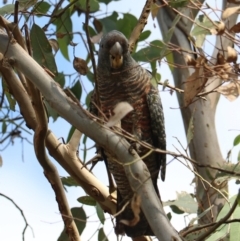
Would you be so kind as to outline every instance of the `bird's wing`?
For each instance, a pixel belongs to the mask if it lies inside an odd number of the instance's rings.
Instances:
[[[160,97],[157,90],[152,85],[151,88],[148,94],[147,95],[147,102],[150,115],[151,122],[151,126],[153,137],[153,142],[154,146],[163,150],[166,150],[166,138],[164,121],[164,117],[162,105]],[[157,156],[159,164],[159,168],[161,168],[161,178],[164,182],[165,178],[166,168],[166,154],[158,153]]]

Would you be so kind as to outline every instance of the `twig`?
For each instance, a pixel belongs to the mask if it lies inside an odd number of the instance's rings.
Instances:
[[[59,11],[58,14],[55,14],[59,9],[64,1],[65,0],[60,0],[55,7],[51,15],[50,20],[42,29],[45,31],[47,30],[50,24],[51,24],[63,14],[64,14],[65,11],[71,7],[69,6],[71,6],[77,2],[77,0],[75,0],[71,2],[64,8]]]
[[[25,224],[25,226],[22,233],[22,240],[24,241],[25,239],[25,237],[24,236],[27,228],[28,226],[31,230],[34,238],[34,233],[33,228],[29,225],[25,216],[22,209],[10,198],[7,196],[1,193],[0,192],[0,196],[2,196],[12,202],[16,208],[20,211],[22,217],[23,217]]]
[[[181,232],[180,230],[180,234],[182,237],[186,237],[189,234],[200,230],[203,229],[205,229],[212,226],[217,224],[217,222],[212,222],[214,223],[210,223],[205,225],[201,225],[191,229],[191,226],[190,229],[184,232]],[[233,219],[229,220],[227,220],[223,223],[227,224],[236,222],[239,223],[240,223],[240,219]]]
[[[98,82],[97,75],[96,62],[94,56],[93,50],[92,47],[92,43],[90,37],[89,28],[89,11],[90,9],[89,0],[86,0],[86,5],[85,22],[85,26],[87,39],[89,51],[90,52],[90,56],[92,63],[94,78],[95,82],[96,90],[98,90]],[[95,92],[96,96],[97,104],[99,104],[98,91]]]
[[[3,88],[0,102],[0,108],[2,108],[4,100],[5,94],[5,90]]]
[[[15,1],[14,10],[14,23],[17,24],[18,24],[18,13],[19,1]]]
[[[230,217],[236,208],[238,204],[238,202],[240,198],[240,189],[238,193],[238,194],[231,208],[228,213],[211,228],[208,230],[195,240],[196,241],[201,241],[203,240],[211,234],[219,227],[227,221]]]
[[[133,141],[146,148],[148,148],[148,149],[159,153],[166,154],[170,155],[176,158],[179,157],[179,158],[183,158],[189,161],[193,164],[199,167],[207,167],[221,172],[226,173],[233,175],[240,176],[240,173],[239,173],[232,171],[227,170],[217,167],[212,166],[207,164],[200,164],[198,163],[193,159],[186,155],[180,153],[179,155],[178,153],[166,150],[162,150],[151,145],[146,142],[142,141],[140,141],[134,137],[134,136],[129,133],[125,133],[127,132],[120,128],[119,129],[115,128],[112,131],[120,136],[125,138],[129,141]],[[104,121],[95,116],[88,112],[86,113],[90,118],[95,119],[96,119],[102,122]],[[104,128],[109,129],[103,122],[102,126]]]

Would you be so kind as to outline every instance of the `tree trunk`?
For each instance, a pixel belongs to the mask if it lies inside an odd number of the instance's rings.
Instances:
[[[200,219],[200,223],[204,224],[215,221],[218,214],[225,202],[223,195],[220,195],[219,191],[225,193],[227,186],[226,182],[218,186],[215,182],[215,178],[217,171],[203,166],[208,165],[219,167],[223,166],[224,162],[218,141],[215,124],[215,114],[219,96],[218,94],[207,95],[206,100],[198,99],[186,107],[184,107],[184,94],[178,93],[177,95],[186,133],[187,134],[191,117],[193,117],[194,135],[190,143],[189,148],[191,158],[195,160],[201,167],[195,165],[196,195],[199,207],[198,214],[209,208],[209,212]],[[190,17],[194,20],[198,12],[187,7],[181,9],[181,18],[174,29],[170,42],[176,46],[178,46],[178,50],[172,52],[174,61],[173,65],[182,67],[174,67],[172,72],[174,81],[177,88],[185,89],[185,83],[188,78],[194,71],[194,69],[188,67],[185,60],[185,56],[188,55],[196,59],[192,53],[193,51],[188,37],[193,24],[193,22],[184,17],[184,15]],[[166,38],[168,31],[173,25],[173,21],[177,15],[173,9],[166,5],[167,1],[160,1],[160,5],[165,5],[159,9],[157,18],[164,40]],[[227,39],[221,39],[221,41],[226,41],[220,46],[225,46],[226,49],[229,44],[233,44]],[[207,88],[211,88],[221,83],[218,77],[216,81]],[[217,48],[221,36],[217,38],[215,47]],[[223,4],[223,10],[226,6],[226,0]],[[214,51],[214,57],[216,57],[216,51]],[[231,20],[236,22],[236,18]]]

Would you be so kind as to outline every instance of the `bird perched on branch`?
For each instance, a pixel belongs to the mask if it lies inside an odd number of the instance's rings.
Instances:
[[[97,82],[92,99],[92,103],[90,108],[92,113],[103,119],[105,118],[109,119],[114,114],[113,111],[116,105],[122,102],[128,102],[134,109],[121,120],[121,127],[125,133],[130,133],[139,141],[144,141],[155,147],[166,150],[166,141],[164,119],[161,101],[157,90],[151,83],[151,74],[143,68],[132,58],[128,49],[128,41],[122,33],[117,31],[111,31],[101,39],[98,56],[97,77]],[[110,172],[114,177],[117,187],[117,211],[120,211],[125,204],[133,198],[134,194],[130,186],[122,165],[118,162],[122,160],[115,161],[111,154],[103,150],[104,155]],[[134,219],[134,214],[130,204],[117,216],[115,233],[120,234],[126,234],[131,237],[135,237],[145,235],[154,235],[142,211],[140,213],[140,219],[134,226],[123,224],[122,220],[130,220]],[[136,150],[140,157],[146,156],[143,160],[147,166],[150,173],[155,190],[160,199],[157,183],[158,175],[161,169],[161,178],[164,182],[166,167],[166,155],[154,152],[148,155],[149,149],[138,144],[134,146],[134,141],[129,141]]]

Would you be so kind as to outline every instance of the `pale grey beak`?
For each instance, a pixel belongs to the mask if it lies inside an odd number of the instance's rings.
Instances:
[[[122,48],[119,42],[116,42],[112,47],[110,50],[110,54],[114,56],[118,55],[122,55]]]
[[[117,42],[111,47],[110,52],[110,63],[112,68],[117,69],[121,67],[123,63],[123,58],[122,54],[123,50],[122,47],[119,42]]]

